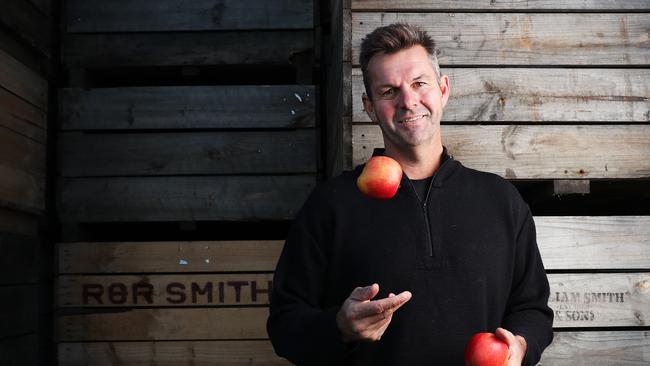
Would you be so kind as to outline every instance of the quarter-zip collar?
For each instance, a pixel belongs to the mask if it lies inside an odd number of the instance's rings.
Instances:
[[[459,164],[448,151],[444,145],[441,159],[441,163],[434,173],[430,188],[433,187],[440,188],[444,183],[456,170]],[[385,156],[385,148],[375,148],[373,152],[372,156]],[[407,185],[411,183],[407,181],[409,178],[404,174],[402,178],[402,183]]]

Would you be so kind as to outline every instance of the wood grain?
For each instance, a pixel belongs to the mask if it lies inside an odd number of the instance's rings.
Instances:
[[[227,30],[273,29],[308,29],[313,27],[313,1],[287,0],[275,1],[272,5],[262,0],[194,0],[190,2],[180,2],[172,0],[158,0],[155,7],[145,0],[114,0],[109,3],[98,0],[68,0],[66,22],[68,32],[140,32]]]
[[[191,275],[187,274],[163,275],[108,275],[60,276],[57,280],[55,289],[58,307],[141,307],[164,306],[199,306],[268,305],[273,277],[272,273],[260,274],[239,273],[229,274]],[[204,261],[208,264],[212,261],[207,257]]]
[[[6,89],[0,87],[0,112],[7,114],[14,118],[31,124],[44,130],[47,130],[46,113],[31,104],[11,93]]]
[[[650,361],[650,334],[646,331],[596,331],[592,332],[556,332],[552,343],[542,355],[539,366],[609,366],[614,365],[637,366],[647,365]]]
[[[52,51],[52,39],[50,35],[51,18],[48,13],[43,13],[28,0],[12,0],[3,2],[3,8],[0,14],[0,24],[10,29],[25,42],[34,48],[40,51],[44,56],[49,57]]]
[[[262,64],[291,65],[293,54],[312,51],[314,47],[313,31],[282,31],[216,32],[148,33],[82,34],[67,34],[62,37],[62,62],[69,67],[92,68],[104,68],[136,66],[218,65],[227,64],[255,65]]]
[[[176,366],[180,364],[190,364],[196,366],[212,366],[216,365],[231,366],[267,366],[290,365],[291,363],[275,355],[271,343],[267,340],[238,340],[236,341],[166,341],[144,342],[104,342],[82,343],[59,343],[58,348],[58,360],[60,366],[79,366],[83,365],[104,366],[113,366],[116,359],[131,366],[149,366],[153,364],[160,366]]]
[[[441,132],[443,143],[454,157],[468,167],[497,174],[510,179],[549,179],[604,178],[610,179],[625,178],[642,178],[650,176],[650,163],[647,158],[650,154],[650,128],[644,125],[546,126],[477,126],[443,125]],[[384,147],[379,127],[375,125],[354,125],[353,130],[353,166],[366,162],[375,147]]]
[[[550,287],[549,306],[555,311],[555,317],[553,323],[554,328],[579,327],[642,327],[647,325],[650,314],[650,273],[593,273],[567,274],[553,273],[548,275]]]
[[[212,132],[198,132],[130,134],[107,134],[63,133],[61,137],[62,164],[61,169],[62,175],[67,177],[92,176],[139,176],[217,174],[271,174],[294,173],[316,173],[317,160],[316,143],[316,132],[312,129],[288,131]]]
[[[446,66],[464,65],[649,65],[650,61],[648,22],[646,14],[593,13],[537,14],[507,13],[373,13],[352,13],[352,59],[355,66],[359,65],[361,39],[377,27],[397,23],[408,23],[420,26],[431,35],[440,51],[439,63]]]
[[[606,122],[611,123],[650,122],[650,85],[644,81],[650,79],[650,69],[555,69],[511,68],[484,68],[478,69],[450,68],[441,70],[450,77],[451,93],[442,118],[443,122],[465,122],[470,121],[488,124],[514,121],[551,123],[562,122]],[[356,68],[352,72],[353,122],[371,122],[363,108],[361,96],[365,91],[360,70]]]
[[[127,129],[157,129],[214,128],[224,129],[235,128],[294,128],[315,127],[316,102],[315,87],[309,85],[261,86],[233,86],[143,87],[88,89],[69,88],[60,90],[61,105],[60,109],[61,128],[65,130]]]
[[[267,337],[266,326],[266,320],[268,316],[268,308],[262,307],[251,307],[249,308],[190,308],[176,309],[170,308],[119,310],[103,310],[99,312],[85,312],[81,314],[62,315],[57,318],[57,338],[58,342],[136,340],[207,340],[246,339],[263,339]]]
[[[37,107],[43,111],[47,111],[47,98],[48,86],[47,81],[36,73],[19,62],[0,48],[0,87],[1,87],[18,96]]]
[[[650,216],[593,216],[589,217],[569,216],[539,216],[534,218],[537,231],[537,240],[544,263],[546,269],[559,270],[592,269],[590,270],[615,269],[622,270],[650,268]]]
[[[284,241],[188,241],[178,242],[171,241],[167,242],[78,242],[57,244],[58,262],[58,274],[102,273],[190,273],[195,272],[274,271],[283,246]]]
[[[483,1],[469,0],[444,0],[440,1],[428,0],[352,0],[352,10],[438,10],[442,11],[465,10],[499,11],[508,10],[525,10],[529,11],[544,10],[611,10],[615,11],[624,10],[648,10],[650,7],[646,1],[642,0],[633,0],[629,1],[623,0],[593,0],[571,1],[570,2],[559,0],[530,0],[526,1],[514,0]]]
[[[160,221],[231,220],[243,221],[254,220],[288,220],[293,218],[316,183],[315,175],[273,176],[185,176],[163,177],[71,178],[62,179],[58,208],[59,217],[62,222]]]

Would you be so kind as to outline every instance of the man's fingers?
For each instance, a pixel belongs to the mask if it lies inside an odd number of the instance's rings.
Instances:
[[[353,290],[349,297],[351,299],[359,301],[366,301],[370,300],[376,296],[379,291],[379,285],[375,283],[369,286],[362,287],[358,287]]]
[[[498,328],[496,329],[495,334],[497,337],[507,343],[511,349],[517,340],[516,340],[514,335],[509,331],[503,328]]]
[[[355,319],[363,318],[386,312],[391,314],[409,300],[412,296],[410,292],[405,291],[397,295],[360,304],[357,304],[356,314]]]

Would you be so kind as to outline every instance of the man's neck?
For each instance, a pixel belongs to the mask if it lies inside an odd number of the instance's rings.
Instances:
[[[443,148],[441,144],[436,144],[436,145],[416,147],[407,151],[395,149],[386,145],[385,154],[391,157],[399,162],[405,174],[411,179],[423,179],[433,176],[435,172],[441,164]]]

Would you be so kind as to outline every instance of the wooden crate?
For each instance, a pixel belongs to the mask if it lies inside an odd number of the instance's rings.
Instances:
[[[254,364],[286,364],[274,355],[267,338],[265,327],[273,271],[282,248],[283,241],[250,241],[208,242],[79,242],[58,244],[57,306],[59,310],[57,335],[60,365],[109,364],[113,358],[142,365],[148,363],[169,364],[181,360],[201,365],[219,361],[231,364],[250,362]],[[556,340],[543,356],[542,364],[567,364],[567,359],[604,365],[613,364],[623,355],[628,363],[640,365],[647,362],[648,336],[644,329],[650,306],[650,273],[645,271],[630,273],[612,272],[635,268],[650,268],[650,219],[646,217],[613,217],[535,217],[539,234],[539,245],[551,285],[550,305],[555,311]],[[626,327],[627,331],[606,330]],[[609,352],[602,355],[602,346]],[[616,254],[617,261],[610,260]]]

